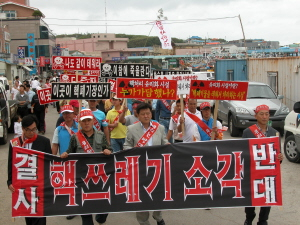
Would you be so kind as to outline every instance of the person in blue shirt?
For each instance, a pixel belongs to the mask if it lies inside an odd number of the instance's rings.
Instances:
[[[60,125],[56,127],[53,137],[52,142],[52,153],[53,155],[57,155],[59,149],[59,155],[63,154],[68,149],[70,140],[72,135],[76,133],[78,130],[78,124],[74,119],[76,115],[74,113],[74,109],[72,105],[63,105],[61,113],[64,120],[64,121],[60,123]],[[72,220],[75,216],[71,215],[66,217],[67,220]]]
[[[57,155],[59,148],[59,153],[60,155],[67,150],[70,140],[71,136],[78,131],[78,123],[74,121],[74,116],[75,116],[73,107],[70,105],[66,105],[62,107],[62,112],[61,112],[64,119],[64,122],[63,122],[55,129],[52,141],[52,153],[53,155]]]
[[[155,112],[155,120],[156,120],[162,125],[165,127],[165,133],[167,134],[168,132],[171,115],[171,104],[172,106],[171,100],[157,100]],[[171,144],[173,142],[169,140]]]
[[[218,120],[216,123],[216,127],[213,127],[213,124],[214,120],[211,116],[211,106],[209,102],[203,102],[200,106],[200,110],[202,115],[202,119],[203,125],[208,127],[210,130],[210,132],[206,132],[197,124],[196,124],[198,132],[199,132],[201,138],[197,137],[196,136],[196,140],[199,141],[204,141],[211,140],[211,136],[208,135],[213,133],[214,131],[215,135],[215,139],[223,140],[222,125]]]
[[[106,138],[108,146],[109,144],[110,146],[110,136],[108,126],[108,122],[107,124],[105,113],[100,110],[97,109],[97,104],[99,103],[95,100],[88,100],[89,109],[91,110],[95,118],[97,119],[98,123],[102,128]],[[97,129],[95,125],[94,127]]]

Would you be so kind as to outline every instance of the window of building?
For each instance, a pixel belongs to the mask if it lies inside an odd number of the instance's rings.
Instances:
[[[6,42],[5,43],[5,51],[6,53],[10,53],[10,43]]]
[[[230,81],[234,81],[234,70],[227,70],[227,80]]]
[[[17,15],[15,10],[6,10],[8,11],[3,11],[3,13],[5,13],[7,18],[16,18],[17,16],[15,15]]]
[[[268,78],[268,83],[270,87],[274,90],[277,95],[278,93],[278,72],[267,72]]]
[[[49,39],[49,35],[48,28],[45,26],[40,26],[40,39]]]

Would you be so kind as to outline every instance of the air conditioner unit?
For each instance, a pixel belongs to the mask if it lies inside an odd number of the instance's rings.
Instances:
[[[296,65],[294,67],[294,73],[298,73],[299,69],[299,67],[300,66]]]

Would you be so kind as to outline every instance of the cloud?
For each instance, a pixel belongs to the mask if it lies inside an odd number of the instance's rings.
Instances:
[[[200,0],[188,0],[184,1],[180,0],[165,1],[157,0],[127,0],[123,1],[111,0],[106,0],[107,17],[108,33],[116,33],[139,34],[148,35],[152,27],[147,22],[155,20],[158,14],[158,10],[162,8],[170,23],[173,20],[180,20],[214,18],[229,17],[241,15],[245,33],[247,38],[262,38],[275,41],[278,40],[282,44],[297,42],[300,33],[296,28],[291,31],[287,31],[287,26],[292,27],[293,23],[297,28],[298,14],[298,0],[289,0],[285,1],[273,0],[212,0],[208,1]],[[55,0],[49,1],[31,0],[31,6],[39,8],[46,16],[45,20],[56,34],[80,32],[82,33],[91,32],[105,32],[106,28],[105,15],[104,0],[90,0],[86,1],[74,0]],[[195,35],[203,37],[209,37],[226,38],[227,40],[240,39],[243,37],[239,20],[237,17],[231,19],[213,20],[190,23],[174,23],[169,25],[173,37],[184,38]],[[103,21],[93,21],[63,20],[62,19],[101,20]],[[143,24],[138,26],[111,26],[114,25],[124,25],[128,24]],[[120,20],[127,21],[131,20],[136,22],[120,22]],[[152,29],[151,35],[156,35]],[[119,20],[117,23],[110,20]],[[71,25],[69,26],[56,26],[58,25]]]

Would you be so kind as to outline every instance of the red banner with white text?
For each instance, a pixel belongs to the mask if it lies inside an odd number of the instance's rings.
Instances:
[[[160,99],[177,100],[177,80],[168,80],[150,79],[146,79],[124,78],[117,78],[116,86],[117,88],[116,93],[119,98],[131,98],[135,99],[139,98],[144,99]]]

